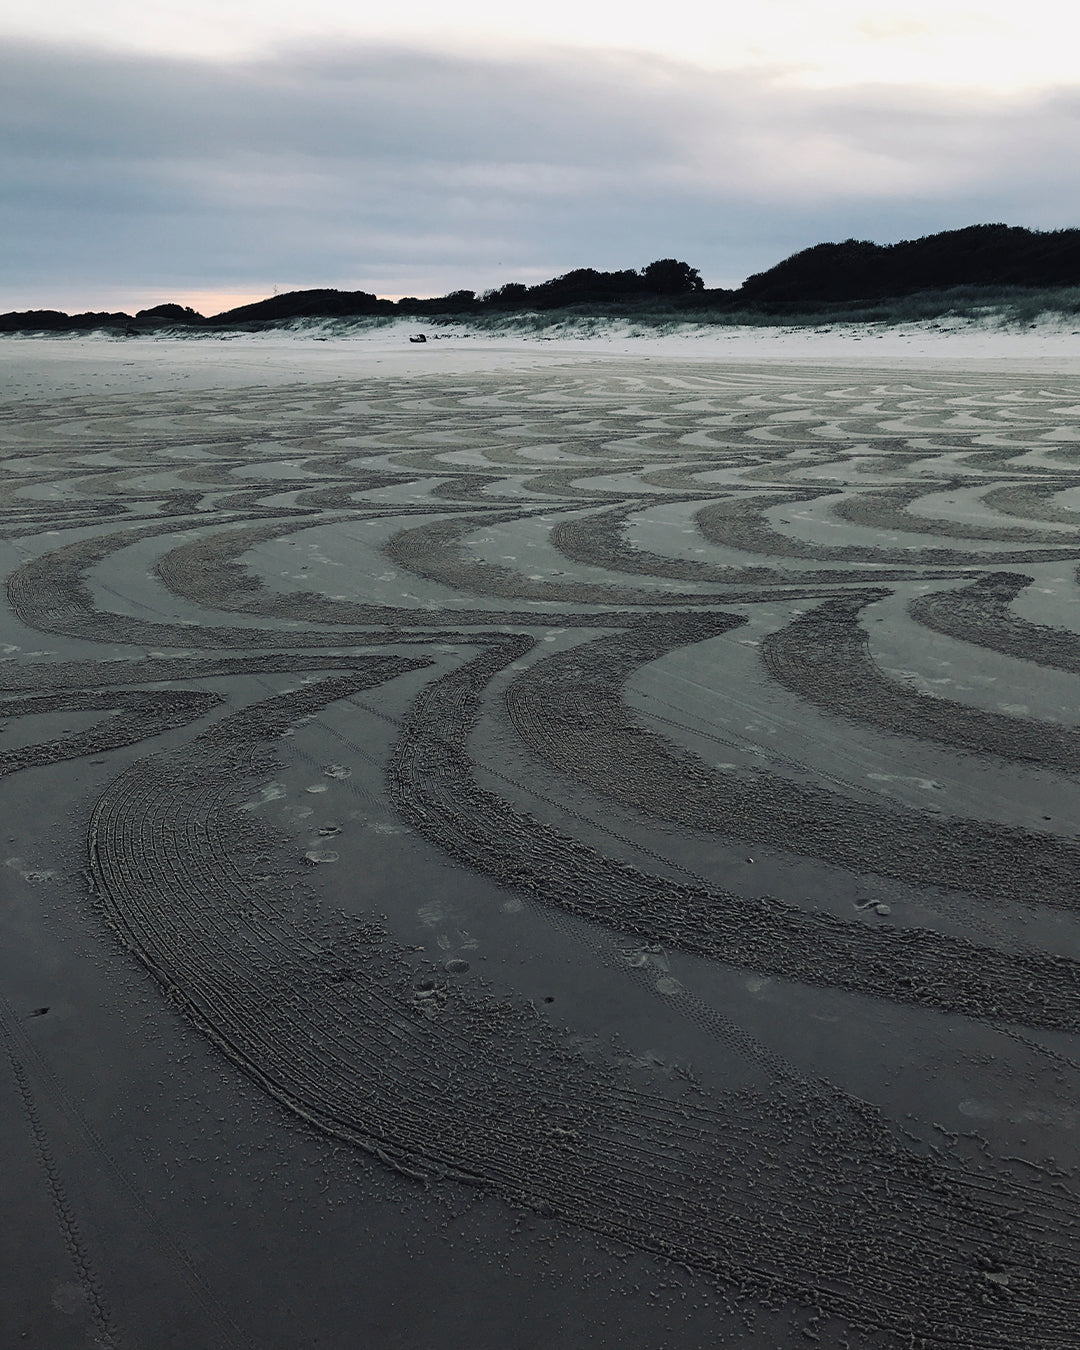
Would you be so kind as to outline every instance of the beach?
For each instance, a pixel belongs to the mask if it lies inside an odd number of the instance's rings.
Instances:
[[[15,1345],[201,1347],[469,1345],[479,1350],[733,1346],[1077,1346],[1080,786],[1080,335],[1061,322],[1012,331],[944,321],[933,326],[637,331],[627,324],[536,336],[399,322],[346,335],[327,327],[231,336],[0,338],[0,556],[6,588],[0,605],[0,1021],[11,1071],[3,1079],[3,1246]]]

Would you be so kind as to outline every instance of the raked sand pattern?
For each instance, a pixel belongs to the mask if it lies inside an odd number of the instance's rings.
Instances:
[[[517,1284],[543,1286],[553,1250],[594,1252],[588,1284],[534,1298],[604,1311],[595,1324],[516,1325],[477,1291],[469,1345],[1080,1347],[1080,1046],[1080,383],[1018,371],[647,362],[624,359],[440,375],[379,375],[258,388],[13,400],[3,412],[0,523],[7,600],[0,618],[0,763],[12,892],[2,1024],[25,1159],[23,1204],[53,1213],[20,1259],[69,1271],[37,1333],[50,1345],[142,1346],[154,1324],[109,1203],[153,1235],[153,1269],[176,1309],[155,1345],[297,1345],[273,1300],[306,1307],[302,1269],[256,1315],[244,1290],[268,1277],[252,1255],[222,1278],[228,1234],[193,1229],[103,1123],[16,965],[62,960],[69,921],[107,969],[150,972],[147,1013],[258,1088],[288,1150],[326,1148],[327,1190],[362,1168],[414,1215],[480,1202],[513,1217],[526,1262]],[[348,1339],[329,1311],[309,1343],[397,1346],[440,1325],[401,1307]],[[33,803],[54,802],[83,856],[61,877],[32,862]],[[354,1289],[413,1277],[372,1248],[370,1208],[336,1261]],[[96,1200],[79,1149],[108,1177],[113,1201]],[[22,919],[51,884],[49,934]],[[292,1213],[284,1190],[265,1202],[283,1233]]]

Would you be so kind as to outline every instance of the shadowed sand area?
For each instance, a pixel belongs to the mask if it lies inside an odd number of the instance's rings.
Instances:
[[[13,1345],[183,1348],[448,1345],[490,1350],[747,1346],[1046,1348],[1080,1347],[1080,942],[1080,466],[1080,363],[1067,342],[812,343],[807,337],[589,343],[453,340],[407,351],[398,331],[359,340],[11,341],[0,344],[8,394],[0,410],[0,1034],[1,1251]]]

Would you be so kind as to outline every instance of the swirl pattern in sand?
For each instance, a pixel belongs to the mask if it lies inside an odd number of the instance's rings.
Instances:
[[[1076,883],[1080,870],[1080,484],[1071,467],[1080,414],[1071,382],[998,374],[635,364],[628,360],[484,375],[379,378],[246,391],[104,396],[7,407],[0,523],[6,567],[0,777],[97,771],[70,799],[86,838],[84,907],[118,961],[137,959],[188,1023],[296,1122],[435,1194],[468,1190],[582,1240],[653,1258],[716,1300],[715,1327],[751,1346],[802,1335],[835,1346],[1080,1346],[1075,1111],[1080,1000]],[[85,1274],[87,1305],[106,1326],[96,1275]]]

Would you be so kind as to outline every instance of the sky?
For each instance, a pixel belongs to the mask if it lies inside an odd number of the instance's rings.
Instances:
[[[319,286],[421,296],[546,278],[579,266],[624,269],[673,255],[698,267],[708,285],[733,286],[798,249],[826,239],[867,238],[883,243],[982,221],[1052,228],[1080,225],[1080,15],[1055,1],[883,0],[753,0],[648,4],[552,0],[524,14],[486,0],[400,0],[392,9],[336,0],[6,0],[0,18],[0,308],[135,309],[172,299],[209,313],[278,291]]]

